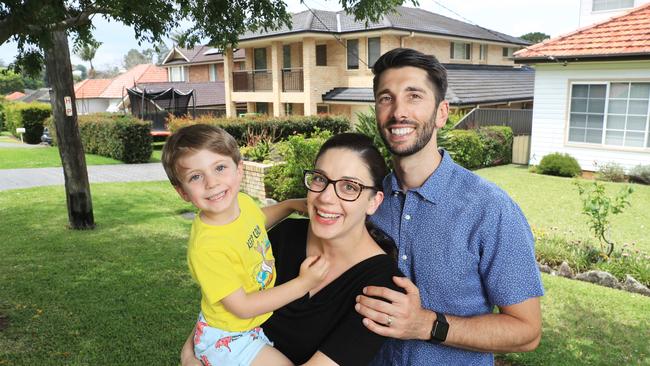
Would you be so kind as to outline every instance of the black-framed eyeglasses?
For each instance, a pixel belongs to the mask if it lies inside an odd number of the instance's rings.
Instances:
[[[367,186],[352,180],[344,179],[333,180],[328,178],[327,176],[320,172],[315,170],[304,170],[304,179],[303,181],[306,188],[310,191],[318,193],[323,192],[329,184],[333,184],[335,193],[340,199],[350,202],[357,200],[360,196],[363,189],[380,190],[377,187]]]

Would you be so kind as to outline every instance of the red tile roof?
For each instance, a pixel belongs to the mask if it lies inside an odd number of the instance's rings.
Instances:
[[[140,82],[162,82],[167,81],[167,70],[152,64],[141,64],[136,66],[124,73],[115,77],[109,85],[105,89],[99,97],[104,98],[121,98],[126,95],[125,88],[129,88]]]
[[[527,47],[513,54],[516,62],[529,62],[533,60],[543,62],[552,62],[557,60],[576,59],[592,59],[596,58],[605,59],[628,58],[633,57],[645,59],[650,59],[650,2],[624,14],[599,23],[582,28],[568,34]]]
[[[77,99],[90,98],[99,98],[103,92],[106,88],[112,81],[111,79],[86,79],[74,85],[75,96]]]
[[[5,96],[5,99],[11,101],[16,100],[26,95],[26,94],[21,92],[15,91],[17,92],[14,92]]]

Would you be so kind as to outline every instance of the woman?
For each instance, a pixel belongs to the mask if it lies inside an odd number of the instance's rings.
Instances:
[[[308,190],[307,207],[310,220],[291,219],[283,221],[269,232],[277,268],[276,286],[296,277],[301,263],[307,256],[320,255],[330,263],[330,269],[324,281],[304,297],[278,310],[262,327],[279,350],[296,364],[315,365],[363,365],[369,363],[385,339],[368,330],[362,323],[362,318],[354,309],[355,299],[366,285],[385,286],[398,290],[391,277],[399,274],[394,258],[395,250],[393,241],[366,225],[366,217],[373,214],[383,200],[382,181],[387,172],[384,160],[369,138],[362,134],[346,133],[334,136],[325,142],[317,155],[314,169],[305,171],[304,182]],[[192,354],[191,334],[183,348],[181,357],[184,365],[200,364]],[[385,325],[390,327],[390,318]]]

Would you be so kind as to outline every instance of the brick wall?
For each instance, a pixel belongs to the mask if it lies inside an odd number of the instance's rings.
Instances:
[[[264,186],[264,176],[273,165],[248,161],[244,161],[244,172],[240,190],[251,196],[259,199],[263,201],[267,198]]]
[[[189,81],[192,82],[205,82],[209,81],[209,72],[208,65],[197,65],[195,66],[190,66],[189,69]]]

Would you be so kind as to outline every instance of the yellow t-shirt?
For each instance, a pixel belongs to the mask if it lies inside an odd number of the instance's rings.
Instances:
[[[227,331],[244,331],[259,326],[270,317],[272,313],[266,313],[250,319],[240,319],[226,310],[221,303],[222,299],[241,287],[247,293],[272,288],[275,282],[275,274],[274,259],[265,227],[265,215],[249,196],[239,192],[238,199],[240,214],[236,220],[228,224],[217,226],[205,224],[197,214],[192,226],[188,248],[188,263],[191,274],[201,287],[201,310],[209,325]]]

